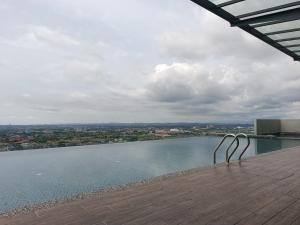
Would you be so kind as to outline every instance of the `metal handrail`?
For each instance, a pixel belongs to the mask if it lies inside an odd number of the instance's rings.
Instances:
[[[235,138],[235,139],[239,140],[237,139],[242,136],[246,138],[247,138],[248,143],[247,144],[245,148],[243,150],[239,157],[239,160],[241,160],[241,158],[246,151],[250,145],[250,139],[248,135],[243,133],[240,133],[236,135]],[[229,147],[226,151],[226,160],[229,165],[230,161],[230,160],[236,151],[238,147],[238,145],[231,153],[229,157],[228,158]]]
[[[219,149],[223,143],[226,139],[226,138],[230,137],[234,137],[234,141],[233,141],[228,148],[229,150],[230,148],[233,144],[235,140],[238,140],[237,141],[237,145],[236,149],[239,145],[239,140],[235,138],[237,137],[236,136],[235,134],[226,134],[223,138],[222,140],[216,148],[215,147],[214,154],[214,164],[216,164],[216,154]]]
[[[239,140],[237,136],[235,134],[235,137],[229,146],[226,150],[226,154],[225,161],[228,162],[228,160],[229,156],[228,158],[229,151],[231,148],[234,142],[237,141],[237,144],[233,151],[234,152],[238,149],[239,145]]]
[[[246,135],[247,137],[248,142],[247,145],[242,152],[239,157],[239,161],[241,161],[241,159],[244,154],[250,145],[250,139],[248,135]]]

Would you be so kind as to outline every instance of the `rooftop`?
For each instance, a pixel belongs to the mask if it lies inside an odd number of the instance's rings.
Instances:
[[[50,225],[56,224],[89,225],[102,224],[106,225],[117,224],[143,225],[147,224],[164,225],[186,224],[191,225],[208,224],[227,225],[251,224],[255,225],[262,224],[300,224],[300,148],[296,148],[253,157],[240,163],[233,163],[229,167],[225,164],[205,169],[198,169],[179,175],[156,179],[149,183],[135,185],[108,192],[95,193],[85,198],[58,204],[52,207],[44,207],[25,213],[21,213],[14,216],[0,216],[0,224],[11,225],[33,225],[37,224]]]

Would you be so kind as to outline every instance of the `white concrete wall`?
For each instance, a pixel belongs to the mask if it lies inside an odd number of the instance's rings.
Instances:
[[[255,135],[259,135],[274,134],[279,134],[281,129],[281,123],[279,119],[256,119],[254,125]]]
[[[285,133],[299,133],[300,135],[300,119],[286,119],[282,120],[278,119],[256,119],[255,122],[254,126],[255,134],[258,135],[274,134]]]
[[[300,119],[288,119],[284,120],[281,120],[281,132],[286,133],[300,133]]]

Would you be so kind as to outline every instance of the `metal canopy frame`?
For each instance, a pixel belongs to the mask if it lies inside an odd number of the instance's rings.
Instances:
[[[284,11],[277,12],[265,15],[261,15],[256,17],[254,17],[247,19],[241,20],[231,23],[232,26],[237,26],[241,27],[242,26],[255,24],[251,26],[255,28],[258,27],[266,26],[290,21],[299,20],[300,18],[300,8],[295,8],[297,9],[291,9]]]
[[[280,34],[292,34],[296,32],[300,31],[300,27],[298,28],[277,30],[272,32],[263,33],[256,28],[267,26],[288,22],[298,20],[300,20],[300,1],[297,1],[290,3],[272,7],[252,12],[248,12],[237,16],[235,16],[224,9],[225,7],[234,5],[235,4],[244,3],[248,0],[234,0],[226,1],[222,3],[217,5],[212,2],[208,0],[190,0],[193,2],[224,19],[228,21],[232,26],[236,26],[247,32],[268,44],[291,57],[296,61],[300,61],[300,56],[296,53],[299,53],[299,49],[293,50],[289,48],[296,47],[300,47],[300,44],[296,43],[290,43],[286,44],[285,42],[300,40],[300,36],[293,36],[284,38],[276,39],[271,38],[270,36]]]

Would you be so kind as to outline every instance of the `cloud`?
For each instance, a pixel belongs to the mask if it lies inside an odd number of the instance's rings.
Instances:
[[[297,112],[300,99],[298,92],[300,88],[299,77],[299,64],[294,62],[285,55],[241,30],[229,27],[227,23],[209,13],[200,13],[195,15],[197,27],[185,27],[174,30],[169,29],[161,33],[156,40],[160,49],[160,53],[167,59],[172,62],[167,65],[158,65],[151,74],[151,78],[147,87],[149,97],[154,101],[162,103],[172,113],[180,115],[188,115],[192,118],[213,118],[224,121],[231,119],[243,121],[248,121],[257,117],[298,117],[290,112]]]
[[[254,63],[247,67],[247,73],[244,68],[241,69],[233,68],[227,65],[217,65],[212,68],[206,66],[200,63],[175,63],[168,65],[164,64],[156,66],[153,73],[150,76],[146,90],[147,97],[153,101],[161,103],[172,113],[183,115],[189,115],[195,118],[205,115],[214,117],[220,120],[234,118],[245,121],[255,117],[266,116],[284,116],[289,114],[289,110],[295,109],[295,105],[300,103],[299,93],[300,85],[299,77],[296,81],[295,78],[298,74],[298,65],[286,61],[275,64],[258,64]],[[283,70],[286,64],[290,64],[288,69]]]
[[[174,63],[170,65],[162,64],[156,66],[155,71],[151,76],[148,88],[148,93],[150,97],[158,101],[165,102],[182,102],[184,103],[191,102],[199,104],[215,104],[223,100],[228,100],[234,88],[235,79],[228,79],[229,74],[220,74],[213,71],[209,71],[199,64],[178,63]]]
[[[56,30],[50,29],[49,27],[43,26],[35,26],[31,27],[31,32],[27,34],[28,39],[31,39],[36,41],[41,42],[54,47],[63,47],[78,46],[80,43],[76,40],[68,35]]]
[[[0,35],[0,100],[2,108],[0,112],[0,123],[56,123],[79,122],[142,122],[197,121],[249,121],[256,117],[298,117],[300,109],[300,81],[299,77],[300,65],[285,55],[237,28],[231,28],[228,23],[208,12],[190,1],[174,0],[138,0],[120,1],[121,7],[116,7],[114,2],[107,0],[74,1],[68,0],[24,1],[12,0],[0,5],[2,15]]]
[[[276,51],[247,33],[236,28],[231,28],[227,22],[218,18],[211,13],[205,12],[198,16],[195,22],[196,26],[174,30],[168,30],[160,34],[157,39],[162,54],[170,57],[170,56],[180,60],[203,60],[208,58],[212,59],[241,58],[245,60],[254,59],[257,59],[263,60],[271,57],[275,54],[276,56]]]
[[[67,80],[68,81],[72,80],[81,82],[92,83],[101,81],[103,70],[101,64],[98,62],[94,62],[84,61],[72,60],[74,61],[69,61],[65,63],[64,68],[64,75]]]

